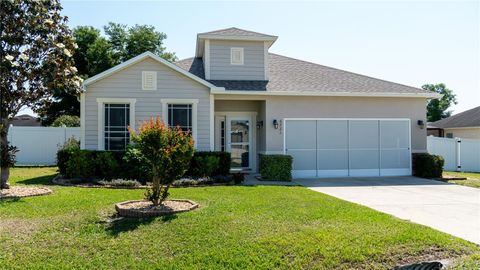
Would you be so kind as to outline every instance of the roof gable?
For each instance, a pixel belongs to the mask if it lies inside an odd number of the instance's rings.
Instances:
[[[86,89],[89,85],[101,80],[127,68],[148,58],[150,58],[170,68],[203,85],[211,89],[222,90],[224,88],[220,88],[201,78],[197,76],[158,56],[150,52],[145,52],[120,64],[113,67],[92,77],[89,78],[83,82],[83,88]]]

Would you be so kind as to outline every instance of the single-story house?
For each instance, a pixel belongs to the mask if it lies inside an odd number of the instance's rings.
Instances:
[[[149,52],[142,54],[86,80],[83,85],[85,91],[81,96],[81,148],[88,149],[123,150],[129,142],[128,126],[135,128],[142,121],[158,115],[169,125],[191,131],[197,149],[203,151],[231,151],[233,168],[256,172],[259,154],[287,154],[293,156],[293,177],[352,176],[411,175],[411,152],[426,152],[426,100],[440,96],[416,87],[412,87],[271,53],[270,48],[278,40],[276,36],[232,28],[197,34],[195,56],[175,63],[171,63]]]
[[[429,123],[427,127],[429,136],[453,138],[457,137],[459,138],[476,139],[480,139],[480,106],[479,106],[463,112],[449,117],[435,122]]]
[[[40,122],[39,118],[26,114],[21,114],[23,115],[18,115],[13,118],[10,122],[9,124],[13,126],[41,126],[41,122]]]

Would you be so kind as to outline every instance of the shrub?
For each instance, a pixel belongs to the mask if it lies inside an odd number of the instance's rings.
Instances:
[[[444,160],[442,156],[437,155],[433,155],[426,153],[413,153],[412,156],[412,165],[413,175],[424,178],[441,178],[443,172]]]
[[[219,163],[219,157],[212,155],[196,156],[194,155],[192,159],[190,164],[191,174],[193,176],[199,176],[201,177],[212,176],[213,172],[218,169]]]
[[[240,172],[238,172],[233,174],[232,173],[233,180],[235,184],[239,184],[243,182],[245,178],[245,174]]]
[[[144,184],[148,181],[151,181],[152,177],[152,173],[151,166],[148,165],[146,159],[140,151],[135,145],[129,145],[122,158],[122,165],[123,177],[127,179],[135,179],[140,182]]]
[[[62,146],[60,146],[57,152],[57,165],[59,169],[60,174],[65,175],[66,175],[67,161],[71,158],[72,154],[78,150],[80,150],[80,143],[74,137],[70,137]]]
[[[191,179],[193,178],[184,178],[177,180],[172,183],[172,186],[181,187],[195,186],[202,185],[210,185],[214,183],[214,181],[208,177],[204,177],[206,178]]]
[[[168,190],[173,182],[183,176],[189,167],[194,151],[192,138],[190,134],[182,132],[181,128],[169,128],[158,118],[152,118],[148,121],[143,122],[137,134],[130,129],[132,140],[136,145],[152,169],[152,187],[147,189],[145,196],[149,200],[155,205],[161,204],[169,195]]]
[[[95,165],[94,152],[87,150],[77,150],[73,150],[69,159],[67,162],[66,171],[66,178],[74,178],[78,177],[85,181],[91,181],[95,173]]]
[[[192,176],[207,176],[224,175],[228,175],[230,170],[231,162],[231,155],[229,152],[211,151],[199,151],[195,152],[190,164],[189,171],[185,174]],[[214,157],[218,158],[217,165],[212,171],[205,174],[204,169],[202,168],[205,163],[209,163],[205,159],[205,157]],[[208,158],[212,164],[214,159]]]
[[[121,179],[114,179],[109,181],[101,180],[97,182],[97,183],[101,185],[111,186],[128,187],[136,187],[141,186],[141,183],[135,180]]]
[[[119,164],[115,158],[112,152],[106,151],[100,151],[95,153],[96,155],[95,159],[96,169],[96,176],[103,178],[107,178],[109,179],[120,176],[119,175]]]
[[[52,124],[53,127],[60,127],[64,126],[69,127],[79,127],[80,125],[80,117],[73,115],[62,115],[55,119],[53,123]]]
[[[288,155],[260,155],[260,173],[262,178],[264,179],[282,181],[290,181],[292,177],[291,174],[292,166],[292,162],[293,158]]]

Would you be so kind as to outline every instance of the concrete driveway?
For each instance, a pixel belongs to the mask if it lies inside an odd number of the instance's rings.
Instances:
[[[344,200],[363,205],[382,212],[390,214],[399,218],[422,224],[446,233],[480,244],[480,189],[471,188],[437,181],[413,177],[358,177],[352,178],[306,179],[298,179],[294,181],[315,191],[321,192]]]

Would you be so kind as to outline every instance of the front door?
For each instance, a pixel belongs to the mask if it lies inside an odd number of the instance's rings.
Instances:
[[[251,168],[251,139],[251,122],[250,117],[227,117],[227,129],[228,133],[227,140],[227,151],[231,152],[232,161],[231,165],[232,169],[241,169]]]

